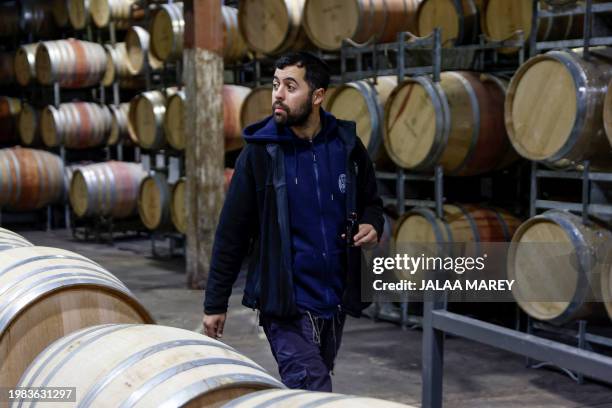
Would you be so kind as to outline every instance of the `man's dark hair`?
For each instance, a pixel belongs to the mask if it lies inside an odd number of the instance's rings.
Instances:
[[[328,65],[323,60],[308,52],[292,52],[284,55],[277,59],[275,63],[275,69],[282,69],[294,65],[305,69],[305,79],[312,91],[321,88],[327,89],[330,81],[330,71]]]

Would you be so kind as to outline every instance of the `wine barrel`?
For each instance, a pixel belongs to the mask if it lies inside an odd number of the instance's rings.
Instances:
[[[71,39],[66,40],[48,41],[40,43],[36,53],[36,77],[42,85],[51,85],[57,81],[60,86],[68,88],[78,88],[91,86],[100,83],[105,73],[107,60],[105,51],[102,45],[95,43]]]
[[[145,226],[150,230],[169,230],[173,227],[170,211],[171,191],[166,176],[160,173],[156,173],[146,177],[140,185],[138,203],[138,212],[141,220]]]
[[[529,43],[532,27],[533,5],[531,0],[484,0],[481,10],[481,25],[484,35],[492,41],[501,41],[516,38],[518,31],[522,31],[524,40]],[[584,27],[584,14],[580,15],[570,15],[539,17],[538,22],[537,41],[548,41],[578,38],[582,38]],[[516,53],[519,49],[515,47],[499,49],[503,53]],[[537,6],[541,9],[549,9],[547,5],[542,6],[540,1]]]
[[[18,147],[0,150],[0,206],[19,211],[38,209],[61,200],[64,188],[63,181],[63,174],[64,166],[59,156],[43,151]]]
[[[14,53],[10,52],[0,52],[0,85],[6,86],[14,84],[16,79],[16,73],[14,65],[15,63],[15,57]]]
[[[36,54],[39,43],[33,44],[26,44],[19,47],[15,55],[14,64],[15,77],[18,83],[22,86],[26,86],[31,83],[32,79],[36,78],[36,68],[35,64],[36,60]]]
[[[110,86],[118,79],[127,78],[131,75],[130,73],[126,45],[123,41],[114,45],[109,44],[105,45],[106,58],[106,68],[104,76],[101,83],[105,86]]]
[[[603,123],[603,104],[606,86],[612,75],[611,64],[597,60],[585,60],[570,52],[552,51],[531,58],[517,70],[511,81],[505,103],[505,122],[510,140],[518,153],[527,159],[545,161],[556,166],[574,166],[585,160],[591,160],[594,167],[610,167],[610,145],[605,135]]]
[[[68,26],[69,24],[68,9],[66,0],[52,0],[52,11],[51,9],[52,16],[57,27],[63,28]]]
[[[209,337],[191,331],[159,325],[115,324],[97,326],[82,330],[52,344],[30,365],[20,380],[19,387],[35,387],[40,386],[59,387],[63,384],[70,384],[78,388],[75,406],[112,406],[116,407],[139,406],[206,407],[219,406],[247,393],[264,389],[285,387],[254,362],[231,347]]]
[[[412,406],[379,399],[332,393],[297,390],[264,390],[247,394],[223,406],[222,408],[241,408],[264,407],[287,408],[302,407],[316,408],[320,407],[329,408],[411,408]]]
[[[90,5],[91,0],[66,0],[67,7],[68,11],[68,16],[70,24],[74,29],[79,30],[84,30],[91,20]]]
[[[131,75],[139,75],[145,72],[145,64],[148,63],[151,70],[155,71],[161,69],[164,63],[155,57],[150,50],[150,35],[144,28],[137,26],[133,26],[128,29],[125,38],[128,60],[128,69]]]
[[[17,119],[17,126],[21,144],[27,146],[31,146],[42,145],[42,140],[40,132],[40,112],[31,105],[27,103],[23,103]]]
[[[130,24],[130,19],[136,20],[143,20],[145,12],[137,0],[90,0],[90,8],[91,18],[94,24],[99,28],[106,28],[112,21],[116,28],[122,30],[129,28]]]
[[[222,20],[224,36],[223,41],[223,55],[225,63],[230,63],[241,59],[247,55],[248,51],[247,45],[239,29],[238,16],[238,12],[235,8],[227,6],[222,6]]]
[[[59,108],[48,106],[42,110],[40,123],[42,139],[46,146],[51,147],[62,145],[70,149],[86,149],[105,145],[110,135],[112,120],[110,110],[106,106],[93,103],[81,102],[61,104]]]
[[[479,30],[478,9],[474,0],[462,0],[457,2],[453,0],[423,0],[419,5],[417,13],[417,32],[419,36],[423,37],[431,34],[436,27],[441,28],[441,41],[443,46],[448,47],[455,45],[476,43],[479,35]]]
[[[331,51],[340,50],[343,40],[347,38],[359,43],[364,43],[373,38],[376,42],[390,42],[396,40],[397,33],[405,31],[416,32],[416,15],[420,0],[335,0],[323,2],[316,0],[306,0],[304,8],[304,28],[311,42],[320,48]]]
[[[247,0],[239,2],[238,17],[238,22],[241,33],[251,50],[272,55],[280,54],[286,51],[303,49],[310,46],[309,42],[302,25],[302,20],[305,0],[270,0],[263,3],[259,0]]]
[[[20,8],[16,1],[12,1],[10,2],[6,2],[0,3],[0,37],[10,37],[19,35],[20,31]]]
[[[147,311],[118,279],[100,265],[85,257],[63,249],[34,246],[2,251],[2,265],[0,271],[0,353],[0,387],[15,387],[22,373],[43,350],[53,342],[78,330],[95,325],[111,323],[153,323],[152,319]],[[75,371],[76,376],[82,376],[82,371]]]
[[[333,94],[337,91],[338,87],[339,86],[329,86],[326,91],[324,99],[321,105],[321,106],[325,111],[329,111],[330,106],[330,102],[333,98],[332,99]]]
[[[252,90],[243,102],[240,117],[241,127],[244,128],[249,125],[264,119],[272,114],[272,86],[260,86]]]
[[[18,118],[22,108],[22,102],[18,99],[4,96],[0,96],[0,143],[5,144],[13,144],[18,143],[18,130],[17,126]]]
[[[186,234],[187,226],[186,208],[185,199],[185,193],[186,181],[184,177],[175,183],[172,189],[172,196],[170,206],[171,219],[176,230],[183,234]]]
[[[230,151],[238,149],[242,147],[243,143],[241,121],[241,113],[245,100],[251,91],[248,87],[233,85],[223,85],[223,95],[224,127],[225,151]]]
[[[104,163],[98,163],[82,167],[74,173],[70,189],[70,203],[73,210],[78,217],[97,216],[111,216],[115,218],[126,218],[136,213],[139,187],[146,174],[140,164],[111,161]]]
[[[109,106],[112,115],[110,135],[107,142],[108,145],[115,145],[121,142],[125,143],[129,140],[128,121],[129,103],[121,103],[118,107],[114,105]]]
[[[394,90],[385,107],[384,142],[389,155],[398,166],[417,171],[430,171],[438,164],[442,165],[446,174],[460,176],[481,174],[496,169],[499,165],[501,160],[509,154],[507,136],[503,125],[504,89],[473,72],[443,72],[439,84],[426,77],[416,77],[405,81]]]
[[[146,149],[159,149],[164,147],[166,143],[163,127],[163,123],[166,107],[166,96],[160,91],[149,91],[138,95],[130,101],[130,105],[128,115],[128,129],[130,137],[134,143]]]
[[[603,304],[592,302],[600,296],[600,277],[605,272],[606,258],[612,250],[610,245],[612,233],[595,225],[587,226],[583,224],[581,218],[565,211],[551,210],[532,218],[523,223],[514,235],[508,256],[508,279],[516,281],[511,290],[520,308],[533,318],[555,324],[564,324],[571,321],[600,315],[604,313]]]
[[[368,79],[339,86],[331,96],[329,103],[329,112],[340,119],[355,121],[357,125],[357,134],[361,139],[372,159],[381,165],[389,160],[382,140],[383,132],[383,119],[384,106],[389,96],[397,84],[396,77],[392,76],[377,77],[377,82],[374,86]]]
[[[608,86],[604,104],[604,126],[609,143],[612,145],[612,79],[608,85]]]
[[[184,109],[185,99],[185,94],[184,90],[180,90],[175,94],[168,98],[163,123],[164,134],[169,145],[175,150],[182,151],[185,149]]]
[[[182,58],[183,42],[185,23],[183,17],[183,2],[177,3],[163,4],[156,10],[151,21],[150,34],[151,51],[155,57],[162,61],[173,61]]]
[[[0,228],[0,252],[8,249],[26,247],[30,247],[35,246],[27,240],[22,236],[14,232],[4,228]]]

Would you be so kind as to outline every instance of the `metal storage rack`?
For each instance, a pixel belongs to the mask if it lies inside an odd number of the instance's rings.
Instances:
[[[544,362],[533,367],[552,366],[560,368],[581,383],[586,376],[612,384],[612,357],[591,351],[590,345],[612,346],[611,338],[587,332],[586,322],[579,320],[577,330],[555,327],[528,319],[527,333],[514,329],[507,328],[448,311],[446,293],[430,293],[424,304],[422,390],[422,407],[427,408],[442,407],[443,358],[445,333],[471,340],[527,357],[529,367],[533,360]],[[582,171],[555,171],[539,169],[535,161],[532,165],[531,182],[530,216],[535,215],[537,210],[553,208],[579,212],[586,223],[590,214],[612,214],[612,205],[591,203],[592,182],[612,182],[612,174],[591,172],[589,162],[584,162]],[[591,0],[587,0],[585,6],[552,14],[573,15],[584,13],[586,21],[583,39],[537,43],[536,37],[538,16],[549,16],[551,12],[538,12],[537,1],[534,1],[534,10],[530,49],[531,56],[538,51],[559,48],[583,47],[588,55],[590,46],[601,45],[612,45],[612,27],[606,27],[596,15],[612,11],[612,2],[593,5]],[[545,178],[573,179],[582,181],[582,199],[580,203],[571,203],[538,199],[538,180]],[[572,338],[578,345],[573,346],[534,335],[538,331]],[[591,36],[595,30],[597,36]]]

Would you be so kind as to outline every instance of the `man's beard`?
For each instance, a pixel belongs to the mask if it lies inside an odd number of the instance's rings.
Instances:
[[[305,102],[305,103],[299,106],[295,113],[291,112],[289,108],[281,102],[275,102],[272,107],[273,111],[278,107],[284,110],[286,114],[284,116],[273,113],[274,119],[277,124],[286,126],[290,127],[295,126],[301,126],[305,124],[313,110],[312,105],[312,93]]]

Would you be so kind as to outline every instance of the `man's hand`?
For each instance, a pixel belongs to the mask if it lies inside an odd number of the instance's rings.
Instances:
[[[366,249],[371,249],[376,246],[378,240],[378,236],[376,231],[371,224],[359,224],[358,233],[354,237],[354,245],[358,247],[360,246]]]
[[[221,313],[223,314],[204,315],[203,322],[204,334],[215,339],[219,339],[222,338],[224,326],[226,318],[226,313]]]

